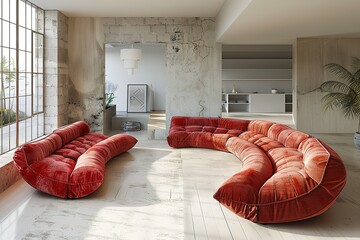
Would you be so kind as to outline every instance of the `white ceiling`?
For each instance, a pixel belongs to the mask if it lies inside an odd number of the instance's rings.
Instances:
[[[225,0],[30,0],[36,5],[46,10],[52,9],[56,9],[62,12],[69,17],[215,17],[221,8]]]
[[[360,0],[225,0],[190,0],[94,0],[30,0],[43,9],[56,9],[71,17],[216,17],[221,11],[223,16],[233,15],[235,10],[235,17],[231,17],[231,22],[219,31],[218,41],[225,44],[292,44],[296,38],[307,37],[315,37],[327,35],[349,37],[360,37]],[[222,9],[224,2],[237,7],[230,7]],[[244,9],[238,8],[243,1]],[[239,9],[237,14],[236,9]]]
[[[315,37],[329,35],[339,37],[359,37],[360,27],[360,0],[252,0],[225,32],[218,39],[219,42],[230,44],[284,44],[293,43],[296,38],[309,37]]]

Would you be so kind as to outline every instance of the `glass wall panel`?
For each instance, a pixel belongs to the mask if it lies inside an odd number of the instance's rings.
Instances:
[[[26,142],[44,135],[44,98],[43,94],[44,90],[43,66],[44,32],[44,11],[33,4],[25,0],[0,0],[1,5],[0,14],[0,55],[1,53],[0,81],[0,154],[4,153]]]

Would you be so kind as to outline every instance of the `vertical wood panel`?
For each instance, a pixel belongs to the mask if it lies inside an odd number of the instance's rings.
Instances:
[[[348,120],[343,117],[343,113],[337,109],[330,111],[324,112],[321,100],[324,94],[319,92],[309,92],[320,86],[321,83],[327,80],[335,80],[334,76],[323,70],[324,65],[331,62],[336,62],[346,67],[350,67],[351,57],[355,56],[360,57],[360,39],[339,39],[333,38],[329,39],[323,38],[305,38],[296,40],[296,62],[294,65],[296,69],[295,86],[296,86],[297,98],[296,115],[295,113],[297,128],[300,130],[312,133],[351,133],[357,131],[357,120]]]

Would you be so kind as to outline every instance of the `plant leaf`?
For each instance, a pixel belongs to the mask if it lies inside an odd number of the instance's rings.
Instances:
[[[349,82],[350,81],[353,79],[353,74],[348,70],[342,66],[336,63],[329,63],[324,66],[324,69],[329,71],[331,73],[338,77],[340,79],[342,79]]]

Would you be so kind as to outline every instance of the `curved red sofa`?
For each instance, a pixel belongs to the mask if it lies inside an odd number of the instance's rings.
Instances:
[[[113,157],[130,149],[137,143],[137,139],[129,135],[123,134],[119,134],[109,137],[99,133],[91,133],[89,126],[85,121],[80,121],[57,130],[43,139],[22,145],[15,152],[13,159],[16,167],[24,179],[33,187],[43,192],[62,198],[79,198],[88,195],[98,189],[104,180],[105,172],[105,164]]]
[[[167,142],[173,148],[198,147],[214,149],[230,152],[239,158],[243,165],[242,170],[229,178],[217,191],[214,195],[215,199],[239,216],[254,222],[265,223],[276,223],[298,221],[316,216],[327,210],[335,201],[346,183],[346,170],[340,157],[326,144],[308,134],[298,131],[284,125],[266,121],[255,120],[253,121],[223,118],[209,118],[177,116],[172,118]]]

